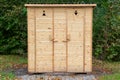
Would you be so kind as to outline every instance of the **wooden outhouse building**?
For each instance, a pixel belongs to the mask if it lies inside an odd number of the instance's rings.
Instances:
[[[84,73],[93,71],[92,70],[92,26],[93,8],[97,5],[95,4],[25,4],[25,6],[27,7],[27,11],[28,31],[28,71],[32,73],[54,72],[72,72],[79,73],[84,72]]]

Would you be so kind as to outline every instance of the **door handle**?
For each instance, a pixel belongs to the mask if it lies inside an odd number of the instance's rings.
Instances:
[[[63,40],[62,42],[67,42],[67,40]]]
[[[68,34],[67,37],[67,41],[70,41],[70,34]]]
[[[62,42],[66,42],[70,41],[70,34],[68,34],[67,37],[67,39],[62,41]]]
[[[54,40],[52,36],[50,34],[49,36],[49,40],[52,41]]]

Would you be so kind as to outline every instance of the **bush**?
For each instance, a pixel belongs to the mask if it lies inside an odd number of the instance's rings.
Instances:
[[[94,31],[93,42],[94,56],[100,59],[105,60],[112,60],[119,61],[120,59],[120,49],[119,51],[120,47],[120,36],[119,38],[120,34],[120,0],[109,0],[106,2],[107,1],[102,2],[100,6],[99,5],[95,11],[94,22],[94,28],[93,33]]]
[[[5,0],[1,3],[3,3],[1,7],[0,8],[0,13],[1,11],[0,16],[0,39],[1,37],[0,42],[0,53],[7,54],[22,54],[26,53],[26,46],[27,48],[26,43],[27,36],[26,31],[27,31],[26,24],[26,18],[27,20],[26,13],[26,9],[24,7],[22,2],[15,0],[17,1],[8,1],[6,0],[5,2]]]
[[[26,18],[27,20],[26,13],[26,9],[24,6],[24,4],[28,2],[31,3],[84,3],[97,3],[97,6],[94,11],[93,35],[93,56],[94,56],[99,59],[106,60],[112,60],[119,61],[120,59],[120,37],[120,0],[81,0],[42,0],[20,0],[9,0],[11,1],[6,0],[2,0],[1,3],[2,3],[0,7],[0,39],[0,53],[7,54],[26,54],[27,50],[27,23]]]

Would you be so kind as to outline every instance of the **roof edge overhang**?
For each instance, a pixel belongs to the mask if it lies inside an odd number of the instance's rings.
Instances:
[[[25,4],[26,7],[51,7],[49,8],[54,7],[95,7],[97,5],[95,4]]]

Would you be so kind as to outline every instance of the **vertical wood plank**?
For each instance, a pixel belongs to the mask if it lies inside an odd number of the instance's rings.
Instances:
[[[93,8],[89,7],[90,8],[86,8],[85,11],[86,12],[85,15],[85,72],[91,72],[92,70],[92,18],[93,12]]]
[[[53,50],[52,52],[53,48],[52,45],[53,47],[52,39],[51,41],[53,34],[53,28],[52,9],[50,8],[36,8],[36,71],[39,72],[52,72],[53,70],[52,71],[53,67],[52,60],[53,56],[52,58]]]
[[[54,73],[54,42],[52,40],[52,69]],[[52,8],[52,27],[53,25],[52,34],[52,38],[54,41],[54,8]]]
[[[27,9],[28,13],[27,14],[28,16],[27,20],[28,18],[28,71],[31,72],[62,72],[66,72],[67,69],[67,72],[91,72],[92,70],[92,21],[93,9],[92,7],[76,8],[36,8],[28,7]],[[65,39],[69,38],[71,40],[67,42],[66,41],[68,40]],[[75,11],[77,11],[77,15],[76,16]],[[50,39],[54,39],[54,43],[52,40]],[[42,14],[46,13],[45,14],[45,15]]]
[[[65,8],[60,9],[62,8],[54,8],[54,41],[55,39],[54,46],[54,71],[57,72],[66,72],[66,41],[65,43],[66,39],[66,12]]]
[[[28,18],[27,16],[28,26],[28,71],[31,72],[35,72],[35,19],[34,8],[27,8],[27,12]]]
[[[84,28],[84,9],[80,8],[72,8],[74,9],[69,9],[67,10],[68,16],[68,34],[70,38],[70,41],[68,43],[68,72],[83,72],[83,52],[84,44],[83,46],[84,40],[83,42]],[[77,14],[74,13],[77,12]]]

